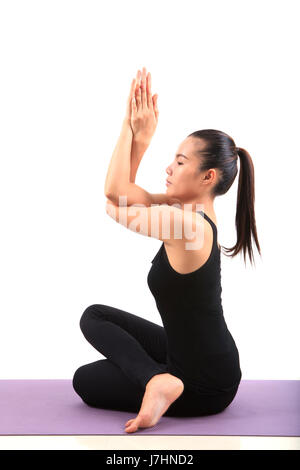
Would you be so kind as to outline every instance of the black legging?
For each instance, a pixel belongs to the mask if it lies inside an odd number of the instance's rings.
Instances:
[[[150,321],[130,313],[110,306],[99,304],[93,304],[86,309],[80,319],[80,327],[86,339],[106,358],[82,366],[77,369],[73,378],[73,387],[76,392],[87,405],[99,408],[127,411],[139,413],[147,382],[155,375],[169,372],[167,362],[167,340],[164,328]],[[183,393],[170,406],[164,414],[166,416],[198,416],[218,413],[224,410],[232,401],[237,391],[219,396],[206,396],[190,390],[185,386]]]

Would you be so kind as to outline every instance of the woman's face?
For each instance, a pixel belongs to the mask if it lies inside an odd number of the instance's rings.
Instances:
[[[191,137],[188,137],[180,144],[173,161],[167,168],[166,171],[168,175],[167,180],[171,183],[166,186],[166,191],[168,195],[180,199],[181,201],[188,200],[192,200],[200,196],[202,190],[201,181],[203,174],[199,172],[200,161],[198,156],[195,153],[195,139]],[[201,150],[201,145],[199,148],[199,140],[198,138],[197,146],[197,150]]]

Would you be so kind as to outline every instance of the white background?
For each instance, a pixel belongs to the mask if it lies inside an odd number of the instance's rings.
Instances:
[[[71,379],[78,366],[104,357],[85,340],[78,326],[84,308],[96,302],[120,308],[163,325],[146,281],[151,262],[161,244],[159,240],[137,234],[112,220],[105,212],[104,184],[109,162],[119,134],[132,78],[145,66],[152,75],[152,92],[158,93],[159,121],[156,133],[138,171],[136,183],[151,192],[165,192],[166,169],[181,141],[193,131],[206,128],[220,129],[232,136],[237,145],[248,150],[254,162],[256,183],[256,220],[262,258],[254,251],[256,263],[254,268],[239,255],[233,259],[222,256],[223,309],[226,321],[239,349],[243,379],[299,379],[299,185],[299,39],[297,1],[119,1],[8,1],[0,2],[0,147],[1,157],[0,188],[1,208],[0,273],[1,279],[0,378]],[[235,221],[238,176],[229,192],[215,201],[220,244],[230,247],[236,242]]]

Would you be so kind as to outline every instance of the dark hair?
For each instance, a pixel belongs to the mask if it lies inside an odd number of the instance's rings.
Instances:
[[[188,137],[192,137],[200,139],[204,142],[204,149],[196,151],[200,158],[200,164],[199,171],[205,171],[214,168],[218,169],[220,173],[220,177],[218,182],[213,189],[212,196],[217,196],[225,194],[233,184],[238,171],[237,160],[240,155],[240,170],[238,184],[236,213],[235,222],[237,234],[237,243],[231,248],[227,248],[223,246],[225,255],[233,257],[243,250],[245,265],[247,250],[251,264],[253,260],[253,253],[251,235],[252,234],[259,253],[261,256],[260,246],[258,241],[255,218],[254,203],[255,199],[254,176],[254,168],[252,160],[249,153],[243,148],[237,148],[233,139],[224,132],[212,129],[204,129],[189,134]],[[232,252],[232,254],[226,254]]]

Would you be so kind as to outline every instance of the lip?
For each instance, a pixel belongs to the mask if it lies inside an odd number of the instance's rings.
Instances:
[[[173,184],[167,180],[166,181],[166,185],[168,185]]]

